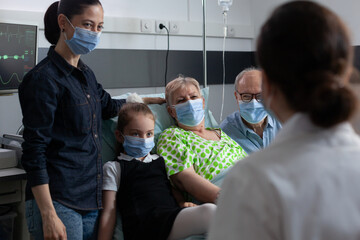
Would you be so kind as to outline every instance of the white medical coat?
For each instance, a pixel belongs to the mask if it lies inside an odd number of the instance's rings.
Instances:
[[[253,154],[236,164],[224,181],[219,199],[218,208],[215,219],[212,224],[208,239],[213,240],[239,239],[260,240],[275,239],[298,240],[337,240],[360,239],[360,138],[355,133],[349,123],[343,123],[329,129],[320,128],[313,125],[306,114],[295,114],[285,125],[269,147]]]

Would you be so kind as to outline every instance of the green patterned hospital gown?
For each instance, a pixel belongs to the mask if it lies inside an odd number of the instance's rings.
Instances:
[[[247,156],[246,152],[233,140],[222,131],[221,132],[221,138],[219,141],[207,140],[197,135],[191,131],[187,131],[176,126],[172,126],[161,133],[157,146],[157,153],[163,157],[167,166],[166,168],[169,176],[182,171],[192,166],[194,167],[196,173],[208,180],[211,180],[222,171],[234,165],[235,162]],[[209,130],[213,129],[207,128]]]

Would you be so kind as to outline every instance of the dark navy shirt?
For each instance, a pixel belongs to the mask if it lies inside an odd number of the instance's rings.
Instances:
[[[98,209],[102,207],[101,197],[102,183],[101,129],[101,118],[106,119],[116,116],[125,100],[113,100],[97,81],[92,70],[80,60],[77,68],[72,66],[51,47],[46,58],[42,61],[26,75],[19,88],[19,97],[23,115],[24,133],[22,164],[27,173],[26,200],[34,198],[31,191],[31,187],[48,183],[52,199],[57,201],[71,208],[85,210]]]

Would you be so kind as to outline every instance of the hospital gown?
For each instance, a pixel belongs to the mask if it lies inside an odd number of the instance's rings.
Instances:
[[[218,175],[223,171],[233,166],[235,162],[247,156],[246,152],[233,140],[222,131],[221,132],[221,138],[219,141],[207,140],[197,135],[191,131],[187,131],[178,127],[173,126],[163,131],[159,138],[157,151],[164,159],[167,166],[167,171],[169,176],[173,175],[193,166],[196,173],[206,179],[211,181],[214,177]]]

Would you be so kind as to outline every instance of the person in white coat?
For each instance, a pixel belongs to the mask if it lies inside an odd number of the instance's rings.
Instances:
[[[268,147],[252,154],[234,166],[224,181],[218,201],[218,209],[209,234],[209,240],[245,239],[328,240],[339,240],[360,239],[360,138],[356,134],[348,121],[357,109],[357,98],[347,85],[352,69],[353,52],[348,31],[339,17],[325,7],[310,1],[292,1],[277,8],[263,26],[257,44],[257,57],[263,73],[263,94],[265,107],[271,110],[283,124],[283,128]]]

